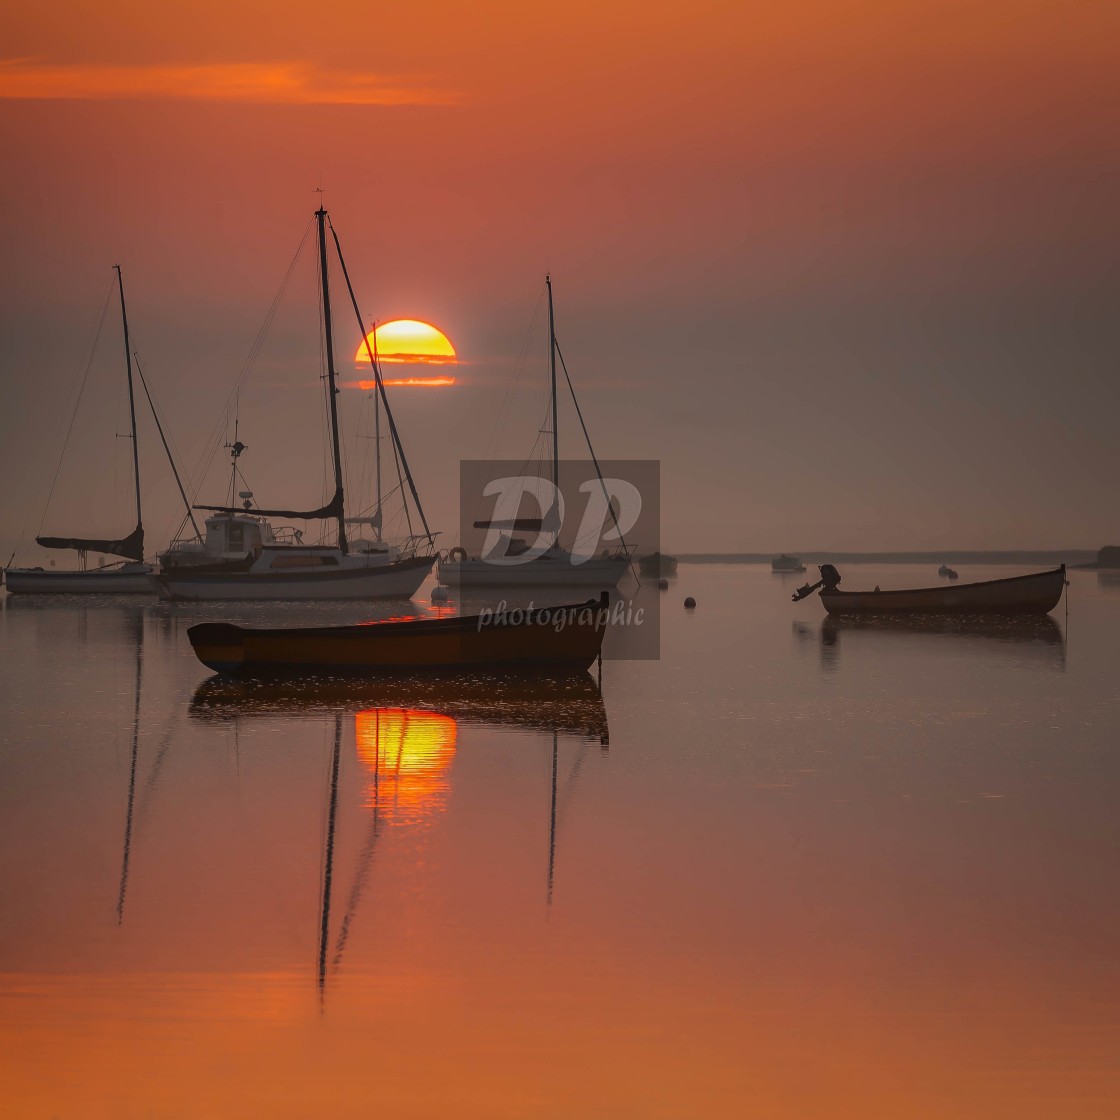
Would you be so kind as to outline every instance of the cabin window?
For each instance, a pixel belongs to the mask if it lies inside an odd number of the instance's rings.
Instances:
[[[244,528],[242,524],[234,522],[227,526],[227,546],[229,550],[241,550],[245,548],[244,535]]]

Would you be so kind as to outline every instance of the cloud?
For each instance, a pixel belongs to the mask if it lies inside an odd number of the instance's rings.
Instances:
[[[235,102],[262,104],[314,104],[384,106],[445,106],[459,103],[459,93],[426,81],[411,82],[366,72],[324,71],[310,64],[294,62],[181,65],[122,65],[49,64],[33,59],[0,59],[0,98],[30,100],[137,100],[166,99]]]
[[[425,377],[421,376],[399,378],[383,378],[383,384],[388,387],[445,387],[457,384],[457,378],[452,376]],[[341,381],[340,386],[347,388],[356,388],[367,391],[375,390],[377,382],[370,380],[359,380],[357,381]]]

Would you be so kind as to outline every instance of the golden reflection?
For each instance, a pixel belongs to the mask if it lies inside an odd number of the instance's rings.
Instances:
[[[398,823],[407,823],[443,809],[449,787],[449,771],[456,751],[457,723],[453,717],[432,711],[398,708],[376,708],[355,712],[355,738],[358,757],[370,776],[365,793],[366,804],[386,813],[388,820]]]

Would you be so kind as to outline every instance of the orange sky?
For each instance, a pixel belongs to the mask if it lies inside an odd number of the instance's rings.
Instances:
[[[0,185],[8,273],[0,284],[6,347],[1,374],[19,429],[4,421],[2,469],[51,473],[58,446],[56,385],[74,382],[105,269],[120,259],[132,284],[135,326],[181,445],[195,449],[214,423],[323,186],[368,318],[421,317],[444,329],[470,368],[451,409],[439,393],[401,402],[401,427],[441,525],[454,526],[457,460],[481,455],[547,269],[557,278],[558,326],[601,455],[662,458],[666,545],[680,550],[1101,544],[1113,529],[1106,479],[1118,466],[1106,417],[1117,405],[1111,301],[1116,233],[1119,9],[1104,3],[814,3],[793,9],[711,2],[680,8],[629,3],[567,5],[556,11],[501,4],[164,5],[61,5],[8,12],[0,75],[0,135],[11,171]],[[310,407],[262,391],[254,427],[292,434]],[[8,497],[3,526],[39,521],[44,493]],[[533,401],[501,449],[521,458],[537,427]],[[842,480],[847,499],[823,492],[821,478]]]

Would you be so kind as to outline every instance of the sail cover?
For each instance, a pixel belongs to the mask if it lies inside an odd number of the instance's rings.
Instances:
[[[305,520],[338,518],[343,515],[343,493],[339,488],[328,505],[315,510],[305,511],[253,508],[248,509],[238,506],[224,506],[196,505],[192,508],[200,510],[233,514],[250,514],[269,517],[281,517]]]
[[[516,518],[514,519],[489,519],[474,521],[472,526],[477,529],[506,529],[523,532],[541,532],[545,527],[543,518]]]
[[[82,551],[108,553],[139,562],[143,560],[144,542],[144,530],[139,524],[134,531],[125,538],[117,540],[53,537],[36,536],[36,543],[44,548],[63,549],[73,549]]]
[[[555,534],[559,532],[561,521],[558,505],[554,503],[543,517],[531,518],[520,517],[509,519],[486,519],[474,521],[473,527],[477,529],[505,529],[523,532],[546,532]]]

